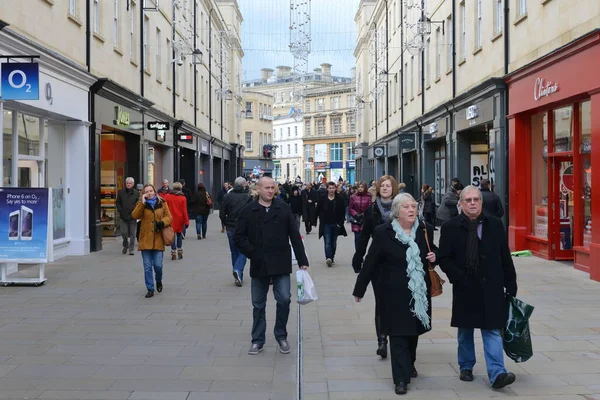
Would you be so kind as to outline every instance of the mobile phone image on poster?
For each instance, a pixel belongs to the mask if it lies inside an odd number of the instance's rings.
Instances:
[[[20,212],[19,210],[15,210],[9,214],[9,222],[8,239],[11,240],[19,240],[20,220]]]
[[[33,216],[33,210],[25,206],[21,206],[21,240],[32,240]]]

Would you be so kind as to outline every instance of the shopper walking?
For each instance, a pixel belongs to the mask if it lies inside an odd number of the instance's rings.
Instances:
[[[345,214],[345,206],[343,198],[336,193],[337,188],[335,182],[328,182],[325,194],[319,198],[317,208],[317,214],[319,218],[319,238],[324,237],[324,248],[327,267],[331,267],[335,262],[335,258],[337,247],[338,235],[348,236],[344,226]]]
[[[393,200],[398,193],[398,185],[396,179],[389,175],[383,175],[372,188],[374,188],[375,200],[365,213],[363,226],[356,251],[353,257],[352,264],[355,273],[360,273],[364,257],[370,240],[376,227],[389,221],[390,217]],[[376,288],[378,280],[377,271],[375,271],[371,280],[375,295],[375,325],[378,345],[376,354],[383,358],[387,358],[387,335],[381,331],[381,324],[378,294]]]
[[[303,220],[305,224],[305,230],[307,235],[311,233],[312,227],[317,225],[317,206],[319,198],[317,191],[314,189],[312,184],[307,183],[306,188],[301,192],[303,203]]]
[[[187,209],[187,201],[185,196],[182,191],[182,184],[178,182],[175,182],[172,187],[172,191],[164,195],[164,197],[169,206],[172,217],[172,226],[175,233],[175,239],[171,246],[171,260],[183,259],[183,237],[185,229],[189,226],[189,219]]]
[[[204,183],[199,183],[197,187],[197,192],[193,195],[192,200],[191,210],[195,216],[196,226],[197,240],[206,239],[207,227],[207,222],[212,206],[209,205],[208,200],[210,196],[207,191]]]
[[[241,211],[234,234],[235,244],[250,260],[251,292],[253,309],[252,342],[248,354],[255,355],[262,351],[265,343],[266,323],[266,303],[269,286],[272,281],[274,296],[277,304],[274,333],[280,352],[286,354],[291,351],[287,336],[287,323],[289,315],[291,298],[290,285],[290,275],[292,271],[292,260],[290,242],[299,265],[301,269],[307,269],[309,264],[300,234],[290,208],[283,200],[274,199],[275,193],[275,181],[269,177],[261,177],[257,184],[258,200],[247,205]]]
[[[348,209],[350,216],[351,228],[354,234],[355,251],[357,248],[364,222],[364,212],[372,205],[371,196],[367,191],[368,189],[366,182],[362,181],[357,183],[357,192],[350,197],[349,205]]]
[[[501,220],[493,216],[487,216],[482,211],[483,196],[476,186],[467,186],[460,194],[461,214],[442,225],[440,241],[440,267],[445,272],[453,286],[453,293],[451,326],[458,328],[458,362],[460,370],[460,381],[473,381],[473,371],[476,361],[474,338],[474,329],[480,329],[482,338],[488,377],[492,387],[498,390],[515,382],[515,375],[505,369],[504,362],[502,331],[507,321],[506,295],[517,296],[517,278],[507,241],[504,226]]]
[[[123,243],[122,254],[125,254],[134,255],[135,244],[137,228],[137,221],[132,217],[132,213],[139,199],[139,192],[134,188],[135,182],[131,176],[125,179],[125,187],[117,193],[116,206],[119,216],[119,222]]]
[[[239,249],[236,245],[234,239],[234,233],[236,225],[241,213],[242,208],[252,201],[252,199],[246,188],[247,183],[246,179],[242,177],[237,177],[234,182],[234,188],[224,196],[219,215],[220,219],[226,228],[231,254],[234,283],[236,286],[241,287],[243,283],[243,274],[247,258]]]
[[[436,264],[437,254],[429,251],[425,233],[426,229],[430,242],[433,244],[433,227],[418,220],[417,203],[409,193],[402,193],[395,197],[392,204],[389,221],[374,229],[373,240],[361,271],[358,276],[353,294],[358,303],[363,298],[369,283],[376,276],[379,282],[375,290],[381,309],[381,331],[390,337],[391,365],[396,394],[405,394],[412,377],[418,376],[415,365],[418,336],[431,330],[431,301],[430,292],[431,284],[427,270],[428,263]],[[432,245],[432,250],[437,251],[436,247]]]
[[[156,290],[161,293],[163,289],[163,254],[165,246],[162,234],[163,229],[171,225],[172,217],[166,202],[157,195],[155,187],[151,184],[145,184],[140,200],[136,205],[132,213],[132,218],[140,220],[140,235],[138,247],[141,252],[144,269],[144,274],[147,291],[146,298],[154,297],[155,281],[156,279]]]

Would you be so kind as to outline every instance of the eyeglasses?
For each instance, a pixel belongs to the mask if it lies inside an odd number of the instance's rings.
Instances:
[[[466,203],[478,203],[482,200],[478,197],[473,197],[475,198],[465,198],[462,200]]]

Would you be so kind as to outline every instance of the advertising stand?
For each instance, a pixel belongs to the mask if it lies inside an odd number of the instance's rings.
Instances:
[[[6,286],[10,284],[32,284],[36,286],[45,283],[45,267],[49,259],[49,249],[52,244],[52,212],[50,208],[51,188],[0,188],[0,284]],[[10,277],[7,272],[9,264],[26,264],[39,266],[39,276],[34,278],[16,277]]]

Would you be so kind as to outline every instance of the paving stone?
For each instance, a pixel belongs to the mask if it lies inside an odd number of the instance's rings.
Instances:
[[[101,367],[95,366],[79,366],[57,365],[21,365],[7,373],[5,376],[9,377],[26,378],[60,378],[77,379],[90,378]]]
[[[65,391],[49,390],[42,393],[38,398],[41,399],[47,399],[76,400],[127,400],[131,394],[130,392],[126,391]]]
[[[129,400],[185,400],[189,397],[189,392],[154,392],[134,391],[128,399]]]
[[[137,366],[133,368],[130,366],[103,366],[94,374],[94,378],[111,379],[155,379],[159,380],[174,379],[178,378],[183,370],[183,367],[175,366]]]

